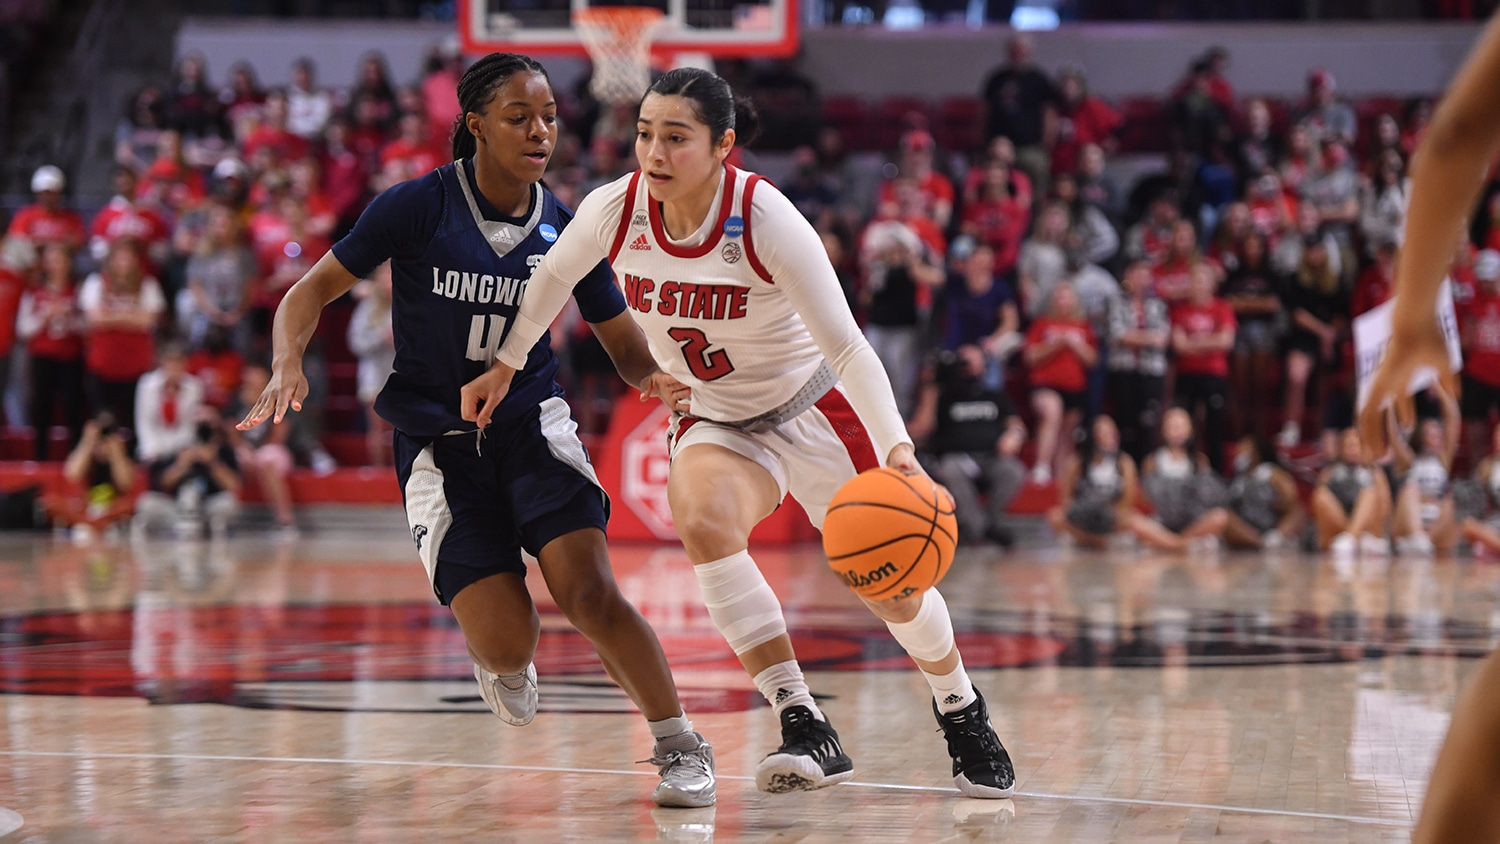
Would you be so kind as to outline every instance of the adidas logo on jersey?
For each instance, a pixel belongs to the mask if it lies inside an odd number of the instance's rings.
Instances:
[[[649,251],[651,246],[645,234],[643,233],[629,245],[629,249],[637,251]]]

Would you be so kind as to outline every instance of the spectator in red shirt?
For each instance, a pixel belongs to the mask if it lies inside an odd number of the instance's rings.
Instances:
[[[1216,45],[1211,47],[1201,56],[1192,61],[1189,72],[1174,88],[1171,93],[1171,99],[1179,99],[1193,87],[1201,82],[1209,97],[1227,113],[1233,113],[1235,106],[1235,95],[1232,87],[1224,75],[1228,62],[1228,52],[1226,48]]]
[[[43,165],[34,172],[31,181],[31,189],[36,201],[18,210],[9,225],[6,235],[24,237],[37,246],[49,243],[63,243],[75,249],[81,247],[84,241],[84,226],[82,218],[76,211],[63,207],[61,195],[67,181],[61,169],[53,165]]]
[[[293,163],[289,169],[290,196],[303,204],[307,211],[309,232],[321,238],[328,238],[336,225],[337,215],[331,202],[323,191],[320,165],[317,158],[310,156]]]
[[[405,175],[403,180],[408,180],[425,174],[451,159],[447,151],[441,148],[431,136],[425,118],[421,114],[409,113],[402,115],[398,122],[398,135],[383,146],[380,155],[382,169],[390,168],[394,164],[398,164]]]
[[[1089,368],[1093,366],[1098,356],[1094,334],[1081,309],[1078,298],[1070,283],[1060,282],[1052,289],[1047,312],[1033,321],[1026,334],[1024,358],[1031,370],[1031,404],[1036,415],[1037,451],[1031,479],[1036,486],[1051,483],[1056,464],[1071,455],[1072,433],[1081,421]]]
[[[974,201],[964,207],[961,231],[994,249],[995,272],[1006,276],[1014,270],[1018,257],[1021,243],[1030,224],[1030,208],[1015,196],[1010,179],[1011,169],[998,160],[992,160],[984,166],[984,180],[981,191]]]
[[[457,94],[457,86],[465,67],[463,56],[456,44],[440,44],[433,47],[426,63],[426,71],[419,85],[430,132],[435,136],[445,136],[451,129],[454,116],[462,111]]]
[[[361,157],[368,172],[373,174],[379,170],[379,152],[387,138],[387,133],[381,119],[380,103],[372,95],[363,95],[354,99],[350,112],[351,116],[347,139],[348,147]]]
[[[112,245],[101,270],[87,278],[79,293],[79,305],[84,315],[86,328],[85,353],[86,384],[95,410],[110,410],[123,427],[134,428],[136,384],[140,377],[152,369],[155,361],[155,334],[165,307],[165,299],[157,280],[145,274],[139,247],[133,240],[121,239]]]
[[[224,118],[231,131],[231,137],[237,142],[243,141],[262,118],[266,94],[258,84],[253,66],[246,62],[238,62],[229,69],[228,82],[219,94],[219,100],[224,110]]]
[[[1246,185],[1247,203],[1252,227],[1266,238],[1268,247],[1274,249],[1282,232],[1292,227],[1296,220],[1294,203],[1282,188],[1280,178],[1274,168],[1268,167]]]
[[[223,325],[214,325],[206,331],[202,345],[189,354],[187,360],[187,371],[198,379],[203,387],[203,402],[223,412],[234,401],[240,389],[245,357],[232,345],[230,330]]]
[[[276,211],[284,227],[276,236],[262,242],[257,250],[262,281],[252,303],[252,324],[255,336],[262,339],[269,337],[272,316],[286,293],[330,248],[327,239],[312,232],[307,208],[294,197],[288,196],[279,201]]]
[[[1086,79],[1082,70],[1076,67],[1067,67],[1060,72],[1058,81],[1061,100],[1057,107],[1057,126],[1053,141],[1052,158],[1052,174],[1073,173],[1077,170],[1081,148],[1088,143],[1107,147],[1124,123],[1119,113],[1099,98],[1088,93]]]
[[[1397,246],[1394,241],[1386,239],[1378,241],[1375,245],[1375,261],[1367,267],[1357,278],[1352,297],[1352,316],[1356,317],[1384,303],[1394,295],[1394,275]]]
[[[36,460],[46,460],[50,431],[60,405],[63,424],[67,427],[70,447],[78,442],[83,422],[84,402],[83,379],[83,317],[78,305],[71,249],[62,244],[47,244],[40,252],[40,285],[26,292],[21,301],[16,332],[26,342],[30,364],[31,403],[30,419],[34,432]]]
[[[1171,313],[1172,347],[1176,361],[1175,391],[1177,404],[1195,416],[1201,408],[1203,424],[1197,427],[1203,432],[1209,460],[1215,471],[1224,474],[1225,412],[1228,394],[1229,354],[1234,345],[1237,325],[1233,309],[1228,302],[1215,295],[1218,282],[1218,269],[1206,261],[1198,261],[1190,268],[1189,297]]]
[[[160,264],[169,257],[171,231],[166,222],[156,210],[136,201],[138,182],[136,175],[130,168],[117,165],[113,172],[114,195],[93,219],[90,229],[89,251],[96,261],[103,260],[111,243],[122,238],[130,238],[142,244],[153,264]]]
[[[954,204],[954,192],[952,184],[946,177],[933,169],[935,142],[928,132],[921,130],[907,131],[901,138],[898,170],[900,178],[909,178],[916,187],[921,197],[921,211],[941,228],[945,228],[952,216]],[[881,186],[878,202],[900,201],[896,191],[896,179],[889,179]]]
[[[161,133],[158,156],[142,176],[137,191],[137,197],[145,206],[157,208],[173,217],[199,203],[207,196],[207,186],[202,172],[186,163],[182,156],[181,137],[174,130]]]
[[[368,192],[369,171],[364,158],[348,145],[349,124],[340,117],[330,122],[325,131],[321,167],[322,189],[335,215],[335,231],[342,231],[352,226],[364,207]]]
[[[256,160],[263,149],[268,151],[271,163],[279,166],[301,158],[308,154],[310,147],[308,140],[288,130],[288,107],[286,95],[279,91],[272,91],[266,98],[263,120],[244,140],[242,146],[244,155],[247,159]]]
[[[1460,330],[1464,353],[1462,376],[1461,410],[1470,454],[1483,454],[1484,440],[1489,428],[1492,410],[1500,410],[1500,252],[1485,249],[1474,259],[1473,270],[1477,283],[1472,299],[1459,308]]]
[[[22,295],[30,283],[38,252],[31,242],[22,238],[6,238],[0,241],[0,399],[4,398],[9,386],[10,360],[16,338],[17,316]],[[8,418],[6,422],[15,423],[15,418]],[[0,401],[0,406],[9,405],[5,401]]]
[[[1198,249],[1196,230],[1192,222],[1187,220],[1179,220],[1173,226],[1170,243],[1153,266],[1153,278],[1157,295],[1174,309],[1189,296],[1190,276],[1193,266],[1204,259]]]
[[[1017,199],[1030,208],[1033,202],[1034,192],[1031,180],[1025,171],[1015,167],[1017,155],[1014,144],[1008,137],[998,136],[988,144],[983,162],[998,161],[1004,164],[1009,170],[1012,189]],[[978,166],[969,168],[963,187],[964,198],[966,202],[973,201],[979,194],[983,179],[984,166]]]

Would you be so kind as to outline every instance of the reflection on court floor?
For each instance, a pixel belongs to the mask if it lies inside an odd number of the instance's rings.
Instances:
[[[990,701],[997,730],[1015,755],[1021,795],[999,805],[957,797],[921,680],[886,632],[829,573],[815,546],[755,552],[784,603],[801,659],[856,762],[856,783],[809,795],[762,796],[745,777],[778,739],[772,717],[702,609],[693,572],[678,548],[622,545],[613,549],[620,585],[657,628],[696,726],[715,743],[723,783],[713,812],[651,811],[645,725],[548,599],[541,578],[530,578],[544,623],[538,657],[543,713],[526,729],[500,725],[478,699],[456,624],[433,600],[404,535],[356,533],[297,542],[78,547],[45,539],[0,543],[0,757],[0,825],[19,823],[19,840],[130,840],[172,827],[189,839],[271,840],[296,836],[340,840],[492,836],[668,840],[1262,840],[1393,841],[1406,839],[1459,682],[1500,636],[1500,567],[1467,561],[1395,560],[1347,563],[1300,556],[1166,557],[1131,551],[1096,556],[1042,546],[1003,554],[965,551],[944,585],[967,664]]]

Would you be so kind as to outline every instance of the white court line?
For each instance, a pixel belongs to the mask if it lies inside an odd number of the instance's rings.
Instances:
[[[12,832],[21,828],[24,824],[24,818],[18,813],[0,806],[0,837],[5,836]]]
[[[19,757],[60,757],[71,758],[243,762],[444,768],[575,774],[658,776],[654,771],[630,770],[429,761],[298,757],[283,757],[183,754],[122,753],[91,753],[72,751],[0,751],[0,756]],[[1036,799],[1193,809],[1264,815],[1307,818],[1407,828],[1414,825],[1408,821],[1328,813],[1101,796],[1055,794],[1036,792],[1016,792],[1015,796]],[[850,781],[841,786],[948,794],[956,793],[954,788]],[[720,780],[754,781],[752,776],[717,775]]]

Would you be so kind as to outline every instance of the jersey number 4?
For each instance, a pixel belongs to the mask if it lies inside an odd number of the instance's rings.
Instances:
[[[701,329],[677,327],[669,330],[668,335],[680,344],[688,367],[695,377],[704,382],[714,381],[727,375],[734,371],[735,367],[724,349],[710,350],[710,343]]]
[[[466,355],[467,359],[488,364],[493,362],[504,335],[507,319],[498,315],[485,315],[481,314],[472,316]]]

